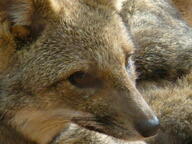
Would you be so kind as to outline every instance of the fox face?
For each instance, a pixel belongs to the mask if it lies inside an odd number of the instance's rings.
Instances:
[[[101,1],[97,0],[89,1],[84,0],[48,1],[43,0],[35,1],[31,0],[25,1],[19,0],[10,2],[13,6],[9,10],[5,9],[15,25],[11,24],[12,29],[12,33],[18,33],[26,29],[30,31],[26,37],[31,40],[18,49],[16,46],[10,62],[11,61],[4,73],[1,74],[1,97],[5,104],[1,108],[2,113],[6,113],[5,119],[25,135],[30,138],[40,143],[47,143],[60,133],[65,128],[67,129],[69,123],[75,123],[83,127],[121,139],[128,140],[138,140],[155,134],[159,125],[159,121],[142,97],[135,86],[135,77],[134,64],[131,59],[131,55],[134,51],[134,45],[117,11],[116,2]],[[13,39],[17,40],[20,35],[16,34]],[[14,12],[14,17],[11,13]]]

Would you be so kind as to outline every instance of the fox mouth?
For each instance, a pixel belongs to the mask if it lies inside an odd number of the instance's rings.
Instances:
[[[73,118],[72,121],[73,122],[81,126],[82,127],[83,127],[89,130],[94,131],[101,133],[105,133],[104,128],[104,127],[106,124],[98,119],[99,118],[93,117],[88,117],[86,118]]]
[[[92,131],[93,131],[105,134],[116,138],[124,140],[128,140],[127,136],[131,135],[133,132],[130,131],[132,130],[127,129],[120,125],[116,122],[112,120],[108,117],[89,117],[85,118],[73,118],[72,121],[80,126]],[[136,136],[130,136],[129,140],[132,137],[132,140],[137,139],[137,140],[142,138],[138,136],[135,138]]]

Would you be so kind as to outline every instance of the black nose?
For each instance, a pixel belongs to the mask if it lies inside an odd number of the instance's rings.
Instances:
[[[141,121],[137,122],[135,126],[136,130],[144,137],[148,137],[152,136],[156,134],[160,126],[160,123],[158,118],[157,117],[153,117],[153,118],[149,120]]]

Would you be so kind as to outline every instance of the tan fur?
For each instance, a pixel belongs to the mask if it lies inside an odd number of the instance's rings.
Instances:
[[[7,18],[5,14],[6,13],[4,13],[0,11],[0,28],[1,26],[0,33],[0,72],[1,72],[6,69],[8,65],[9,65],[11,61],[11,56],[12,58],[14,51],[15,53],[15,46],[16,48],[15,44],[14,39],[11,33],[10,32],[10,24],[7,20]]]
[[[178,8],[182,15],[185,20],[192,26],[192,1],[190,0],[172,0],[176,7]]]
[[[152,103],[153,107],[158,113],[162,119],[162,125],[164,128],[164,133],[160,134],[160,135],[154,143],[175,143],[183,144],[188,142],[188,137],[191,141],[191,117],[190,119],[191,111],[191,99],[189,98],[191,93],[191,80],[182,80],[175,85],[174,81],[180,76],[190,72],[192,67],[192,30],[190,26],[183,20],[178,11],[172,4],[171,1],[165,0],[161,0],[157,1],[153,0],[145,0],[139,1],[135,0],[131,0],[124,4],[124,7],[121,14],[123,18],[125,23],[130,30],[137,46],[135,58],[137,69],[140,74],[140,79],[152,79],[159,82],[159,86],[154,86],[157,84],[148,83],[144,83],[151,88],[143,90],[146,95],[153,95],[154,101],[148,103]],[[161,86],[162,83],[157,80],[162,78],[167,79],[173,79],[172,83],[165,84],[163,88]],[[180,100],[182,107],[178,106],[174,106],[176,101],[178,103]],[[169,102],[164,101],[165,97],[168,97]],[[171,119],[176,119],[174,125],[172,124],[173,120]],[[183,5],[188,2],[187,1],[183,1]],[[174,112],[173,109],[177,109]]]
[[[179,79],[173,84],[172,82],[164,80],[153,82],[155,81],[145,81],[139,84],[138,86],[141,92],[145,97],[148,102],[153,108],[161,119],[161,123],[162,128],[158,135],[145,141],[149,144],[189,144],[192,140],[192,110],[191,112],[192,106],[192,73],[180,79]],[[119,141],[110,137],[97,133],[88,131],[81,128],[77,126],[71,125],[69,131],[62,133],[53,144],[93,144],[132,144],[133,143],[128,142]],[[143,142],[132,142],[135,144],[145,143]],[[71,140],[69,142],[66,140]],[[69,138],[72,137],[72,139]]]
[[[11,127],[4,123],[0,122],[0,143],[3,144],[37,144],[34,142],[32,142],[27,139],[24,137],[17,131]]]
[[[181,16],[169,0],[161,0],[157,1],[153,0],[130,0],[125,3],[121,14],[125,23],[131,31],[132,37],[136,44],[135,59],[137,70],[140,74],[140,79],[159,79],[157,78],[173,79],[173,80],[179,76],[188,73],[192,67],[191,59],[192,57],[192,29],[186,22],[182,20]]]
[[[162,134],[160,134],[157,138],[155,143],[160,144],[181,144],[188,143],[192,142],[192,73],[180,79],[176,81],[178,82],[173,83],[166,81],[161,81],[154,83],[144,83],[144,85],[142,85],[142,92],[146,97],[146,99],[157,113],[160,118],[161,118]]]
[[[11,55],[6,54],[7,69],[0,72],[0,113],[4,122],[12,128],[16,129],[23,136],[40,144],[47,144],[64,129],[68,131],[68,125],[72,122],[90,130],[97,131],[124,140],[139,140],[143,138],[136,126],[154,118],[155,115],[136,88],[135,83],[135,73],[133,64],[130,60],[130,56],[134,50],[134,46],[129,32],[124,25],[120,16],[117,12],[122,1],[107,1],[93,0],[95,1],[79,0],[53,1],[51,0],[7,0],[9,1],[0,0],[0,10],[6,14],[9,28],[6,32],[8,31],[16,45],[11,47],[12,51]],[[7,63],[14,57],[11,64]]]
[[[92,114],[104,116],[112,115],[116,115],[114,106],[118,106],[118,109],[127,102],[134,102],[133,106],[125,109],[135,112],[135,108],[144,109],[148,118],[151,117],[151,112],[134,86],[134,80],[135,74],[132,70],[128,70],[129,78],[124,67],[125,63],[125,55],[130,55],[133,50],[133,43],[130,35],[125,28],[120,17],[117,13],[118,8],[115,1],[98,1],[99,7],[96,2],[78,1],[67,1],[59,3],[59,1],[47,1],[43,0],[37,1],[15,1],[10,0],[9,6],[0,0],[0,7],[11,20],[10,30],[11,28],[10,36],[16,40],[17,46],[11,46],[12,50],[19,49],[14,54],[15,60],[13,65],[6,64],[8,70],[1,74],[0,89],[1,105],[0,110],[5,122],[9,124],[11,128],[14,127],[22,134],[31,139],[41,144],[48,143],[64,129],[64,139],[60,142],[67,143],[103,143],[130,143],[116,140],[110,137],[78,128],[71,132],[70,121],[75,120],[72,118],[91,118]],[[130,5],[131,11],[128,16],[130,23],[126,23],[128,29],[130,28],[134,40],[142,49],[142,42],[146,41],[139,36],[140,32],[136,28],[141,28],[143,34],[149,34],[151,40],[155,41],[154,36],[150,34],[152,28],[148,25],[149,33],[143,30],[143,25],[137,25],[142,18],[132,9],[135,7],[141,10],[147,10],[151,9],[151,12],[157,12],[156,10],[165,17],[164,22],[176,29],[177,27],[183,34],[185,28],[190,29],[183,21],[174,17],[178,13],[167,3],[162,2],[163,6],[170,6],[169,9],[160,9],[158,5],[151,1],[143,1],[145,5],[138,3]],[[83,71],[96,75],[107,82],[105,89],[100,91],[96,94],[91,88],[85,91],[71,85],[67,80],[70,75],[77,71]],[[125,137],[129,136],[129,140],[134,140],[141,139],[129,124],[130,131],[126,134],[117,128],[104,131],[103,133],[117,137]],[[171,127],[171,132],[168,131],[168,136],[174,134],[183,124],[177,121],[178,127],[173,127],[169,125],[170,120],[174,114],[171,110],[170,115],[162,115],[163,125]],[[179,59],[176,60],[174,55],[172,54],[164,68],[177,76],[177,72],[173,71],[172,67],[181,68],[179,62],[183,61]],[[116,96],[115,88],[131,91],[131,100],[123,99],[120,104],[118,102],[123,95]],[[156,68],[161,70],[162,66],[157,65],[163,63],[159,57],[160,62],[156,64],[154,59],[148,63],[144,63],[145,69],[149,68],[150,75],[154,74],[149,63]],[[190,68],[190,54],[185,52],[178,54],[188,59],[184,62],[189,65],[182,65],[183,70],[188,72]],[[141,64],[145,59],[143,55],[149,56],[141,51],[136,51],[140,58],[136,59],[137,65]],[[173,39],[176,37],[175,33],[165,38],[173,53],[178,44],[170,45],[168,38]],[[182,140],[190,136],[188,132],[184,132],[189,126],[184,124],[187,127],[180,133],[186,136],[177,135],[175,136]],[[137,113],[131,114],[131,119],[139,114],[141,120],[146,118],[142,110]],[[162,91],[162,100],[167,94],[160,86],[158,92]],[[18,47],[19,44],[24,42],[18,38],[27,36],[27,40],[23,39],[25,44]],[[91,124],[98,129],[104,129],[101,125]],[[18,9],[10,10],[6,8],[12,5]],[[163,108],[156,106],[156,101],[153,101],[157,111]],[[167,102],[161,101],[161,106],[167,106]],[[170,88],[173,88],[177,96],[176,88],[171,84]],[[116,121],[123,113],[117,113]],[[190,44],[190,39],[189,42],[182,45],[184,50],[187,44]],[[85,127],[87,123],[77,123]],[[78,139],[69,139],[75,135]],[[160,28],[160,35],[165,32]],[[167,55],[162,55],[162,58],[167,58]],[[152,20],[157,26],[159,26],[157,22]],[[165,111],[169,111],[170,106]],[[181,107],[177,107],[179,112]],[[25,5],[20,6],[21,2]],[[160,42],[166,42],[164,39]],[[153,89],[150,92],[154,94]],[[176,98],[170,97],[171,100]],[[109,87],[113,84],[113,88]],[[179,88],[182,85],[178,84]],[[166,31],[170,30],[168,27]],[[120,121],[125,119],[123,117]],[[130,121],[124,122],[129,123]]]
[[[101,5],[106,6],[110,8],[115,9],[115,10],[120,11],[122,7],[122,5],[125,0],[87,0],[88,3],[96,6],[97,8],[99,5],[103,6]]]
[[[30,109],[29,110],[25,110],[18,113],[11,121],[13,124],[17,123],[17,125],[22,125],[22,127],[20,129],[21,133],[22,131],[26,137],[29,137],[34,140],[38,142],[38,143],[45,144],[51,141],[53,137],[54,137],[56,133],[60,133],[63,129],[68,128],[69,119],[63,119],[63,117],[66,117],[66,114],[62,114],[64,113],[63,110],[57,110],[57,112],[49,110],[50,111],[38,111],[36,110],[34,111]]]
[[[177,10],[167,1],[159,1],[159,3],[152,1],[137,1],[133,0],[126,3],[122,13],[124,20],[128,27],[132,31],[135,42],[138,43],[138,51],[136,51],[136,64],[139,65],[139,69],[141,78],[158,77],[159,75],[158,71],[161,72],[160,75],[166,79],[171,78],[171,79],[190,71],[192,59],[191,52],[191,29],[181,18]],[[161,81],[153,82],[146,82],[140,87],[146,96],[146,98],[162,119],[161,118],[162,126],[162,130],[156,138],[151,139],[149,143],[160,144],[177,144],[190,143],[192,138],[192,131],[191,124],[192,126],[191,109],[191,73],[189,75],[176,82]],[[86,134],[89,132],[82,132],[81,136],[85,134],[86,138],[81,138],[78,142],[84,141],[81,143],[91,143],[90,137],[97,143],[114,143],[106,141],[106,138],[92,138],[93,137]],[[145,68],[148,72],[142,72]],[[183,57],[186,59],[179,60]],[[177,39],[175,44],[175,39]]]

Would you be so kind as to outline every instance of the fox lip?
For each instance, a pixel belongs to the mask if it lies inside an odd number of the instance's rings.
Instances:
[[[72,121],[73,122],[87,129],[98,132],[103,133],[105,133],[103,129],[104,129],[104,125],[106,124],[102,123],[101,123],[97,121],[97,118],[93,117],[85,117],[83,118],[73,118]]]
[[[122,129],[126,130],[128,129],[124,128],[116,123],[117,122],[112,121],[111,118],[107,117],[83,117],[85,118],[81,117],[83,118],[74,118],[73,117],[72,122],[82,125],[84,125],[85,127],[93,127],[95,126],[90,126],[89,123],[94,124],[92,125],[96,124],[100,126],[100,127],[109,126],[116,126]],[[87,126],[86,126],[86,122],[87,122]]]
[[[125,134],[129,132],[130,130],[127,129],[117,123],[118,122],[113,121],[106,117],[100,118],[102,117],[88,117],[84,118],[73,118],[72,121],[74,123],[89,130],[94,131],[105,134],[110,136],[115,137],[119,139],[126,140],[130,140],[128,139],[124,137],[125,135],[123,136],[111,134],[111,131],[116,128],[120,130],[120,133],[125,133]],[[132,136],[135,138],[132,138],[134,140],[139,140],[143,139],[143,137],[139,135],[135,136]],[[131,139],[131,137],[130,135],[130,139]],[[110,131],[109,129],[110,129],[111,129]]]

